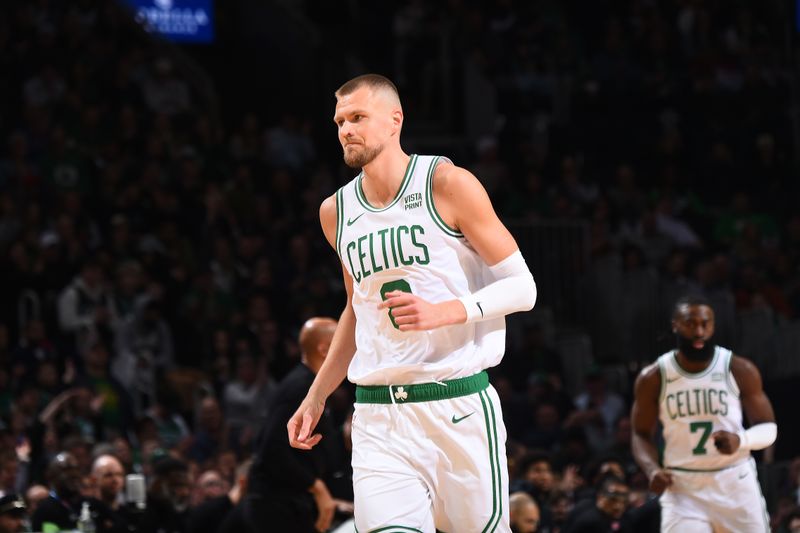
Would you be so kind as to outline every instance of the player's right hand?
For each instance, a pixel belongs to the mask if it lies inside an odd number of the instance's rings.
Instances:
[[[650,479],[650,490],[656,494],[662,494],[668,487],[672,485],[673,481],[672,473],[663,469],[658,469]]]
[[[313,434],[312,433],[324,411],[324,401],[319,401],[307,396],[294,414],[289,420],[287,424],[288,439],[291,446],[295,448],[309,450],[314,446],[322,439],[322,435],[317,433]]]

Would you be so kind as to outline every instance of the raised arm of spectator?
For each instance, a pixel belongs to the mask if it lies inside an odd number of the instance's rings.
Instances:
[[[46,426],[52,423],[55,417],[63,408],[65,404],[75,396],[77,390],[70,388],[60,393],[49,402],[41,412],[38,418],[41,423]]]

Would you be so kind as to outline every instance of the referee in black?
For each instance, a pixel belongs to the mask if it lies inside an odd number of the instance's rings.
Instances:
[[[324,413],[317,427],[318,432],[328,437],[311,450],[303,451],[291,447],[286,436],[286,424],[304,398],[328,351],[337,323],[332,318],[311,318],[302,326],[299,337],[301,363],[291,370],[279,384],[264,425],[258,437],[255,458],[249,474],[247,494],[244,501],[245,517],[252,533],[279,531],[287,533],[313,533],[326,531],[331,525],[336,505],[324,480],[335,460],[336,448],[330,437],[335,433],[335,426],[329,414]]]

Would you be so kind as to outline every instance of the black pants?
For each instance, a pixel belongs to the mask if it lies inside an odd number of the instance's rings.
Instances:
[[[244,516],[249,529],[249,533],[318,533],[314,526],[318,514],[313,497],[309,494],[305,494],[293,496],[279,495],[248,494],[244,501]]]

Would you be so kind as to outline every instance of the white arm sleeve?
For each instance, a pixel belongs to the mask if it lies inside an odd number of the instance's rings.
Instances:
[[[740,440],[740,449],[749,450],[760,450],[768,447],[775,442],[777,435],[777,424],[773,422],[767,422],[752,426],[746,430],[738,432]]]
[[[537,288],[532,275],[521,253],[517,250],[509,256],[493,266],[489,267],[496,281],[469,295],[459,298],[468,313],[466,323],[496,318],[520,311],[527,311],[533,308],[537,297]]]

